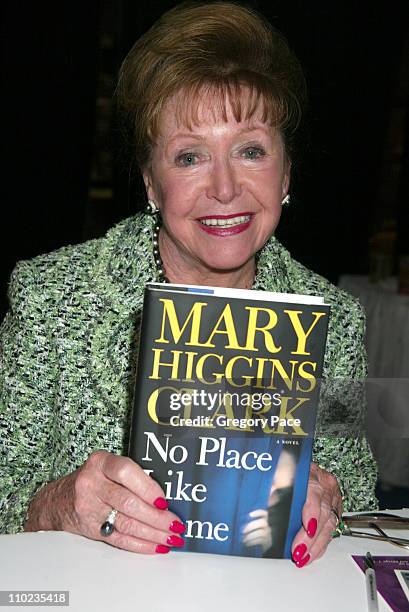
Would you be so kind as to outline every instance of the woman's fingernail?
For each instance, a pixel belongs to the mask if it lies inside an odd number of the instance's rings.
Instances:
[[[161,554],[165,554],[169,553],[170,549],[170,547],[165,545],[160,544],[156,546],[155,552]]]
[[[185,542],[184,541],[182,538],[176,535],[170,535],[172,536],[168,536],[167,540],[166,540],[169,545],[175,547],[179,547],[177,548],[183,547]]]
[[[314,537],[315,534],[317,529],[317,519],[315,518],[311,518],[308,523],[307,528],[307,534],[310,538]]]
[[[169,527],[169,530],[173,532],[178,534],[182,534],[185,532],[186,528],[180,521],[176,520],[173,520]]]
[[[302,559],[307,550],[307,546],[303,543],[300,543],[294,550],[292,554],[292,557],[295,562]]]
[[[162,497],[159,497],[154,500],[153,505],[157,507],[159,509],[164,510],[168,508],[168,505],[166,499]]]
[[[299,568],[301,568],[307,564],[310,559],[310,554],[307,554],[305,557],[296,561],[295,560],[295,565]]]

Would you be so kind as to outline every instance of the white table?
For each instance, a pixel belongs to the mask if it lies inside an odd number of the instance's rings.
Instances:
[[[409,555],[408,551],[389,544],[354,538],[339,538],[332,541],[324,557],[299,570],[289,560],[265,560],[192,553],[172,553],[168,555],[142,556],[113,548],[103,543],[60,532],[41,532],[0,536],[0,590],[70,590],[70,607],[32,607],[24,609],[81,612],[263,612],[269,611],[358,612],[366,610],[366,595],[364,577],[349,555],[365,554],[369,549],[373,555]],[[390,531],[408,539],[409,531]],[[380,611],[390,610],[380,597]],[[409,517],[409,510],[398,511]],[[20,608],[0,608],[14,610]]]

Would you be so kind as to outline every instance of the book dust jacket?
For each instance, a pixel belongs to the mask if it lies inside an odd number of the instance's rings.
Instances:
[[[151,283],[145,289],[129,456],[163,487],[170,509],[186,523],[184,550],[251,557],[290,558],[291,541],[301,526],[301,514],[306,495],[329,313],[329,306],[314,297],[228,289],[170,285]]]

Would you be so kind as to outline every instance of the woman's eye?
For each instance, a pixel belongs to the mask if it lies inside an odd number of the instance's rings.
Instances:
[[[187,152],[181,154],[176,157],[176,161],[177,165],[184,166],[190,166],[196,164],[199,156],[195,153],[191,152]]]
[[[259,147],[251,146],[253,147],[247,147],[242,153],[245,158],[250,160],[259,158],[264,156],[265,152],[263,148]]]

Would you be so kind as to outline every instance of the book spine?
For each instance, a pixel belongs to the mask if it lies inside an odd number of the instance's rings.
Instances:
[[[148,354],[150,349],[149,339],[149,335],[151,328],[151,321],[153,297],[153,292],[148,288],[145,289],[142,315],[140,325],[140,332],[138,353],[137,368],[133,398],[133,405],[128,452],[129,457],[134,458],[138,457],[138,440],[139,422],[141,419],[141,412],[139,408],[142,404],[143,399],[145,394],[142,385],[145,378],[144,371],[149,360]]]

